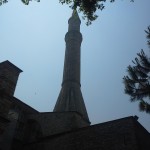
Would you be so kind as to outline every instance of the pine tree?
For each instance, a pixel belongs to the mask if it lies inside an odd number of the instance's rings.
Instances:
[[[137,56],[133,62],[133,66],[129,65],[127,68],[128,75],[126,76],[124,76],[123,80],[125,87],[125,93],[131,96],[130,97],[131,102],[138,101],[139,101],[139,107],[141,111],[145,111],[146,113],[150,113],[150,57],[149,59],[142,49],[141,52],[137,54]],[[147,42],[149,49],[150,47],[150,25],[147,30],[144,32],[146,32],[148,41]]]

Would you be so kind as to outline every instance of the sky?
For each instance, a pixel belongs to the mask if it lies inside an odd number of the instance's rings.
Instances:
[[[137,0],[133,3],[128,0],[119,0],[114,3],[107,3],[106,8],[102,11],[98,10],[97,14],[100,17],[89,26],[86,26],[85,22],[82,18],[82,14],[79,14],[81,21],[81,31],[83,38],[81,49],[81,88],[85,103],[91,123],[94,124],[101,123],[125,117],[137,115],[139,117],[138,121],[150,132],[150,115],[139,111],[138,102],[130,102],[129,96],[124,93],[123,76],[127,75],[127,66],[130,65],[140,50],[144,49],[145,53],[149,55],[149,50],[146,44],[146,35],[144,31],[150,24],[150,0]],[[31,2],[28,6],[23,5],[20,0],[16,1],[10,0],[8,3],[0,7],[0,62],[8,60],[18,67],[23,70],[19,77],[16,89],[14,96],[41,112],[52,112],[60,91],[63,73],[64,58],[65,52],[65,43],[64,38],[68,28],[68,20],[72,14],[72,10],[68,6],[59,4],[59,0],[55,1],[43,0],[39,3],[35,1]]]

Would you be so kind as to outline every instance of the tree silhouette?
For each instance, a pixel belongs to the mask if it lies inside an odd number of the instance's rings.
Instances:
[[[131,102],[138,101],[139,101],[139,107],[141,111],[145,111],[146,113],[150,113],[150,57],[149,59],[142,49],[141,52],[137,54],[137,56],[133,62],[133,66],[129,65],[127,68],[128,75],[126,76],[124,76],[123,80],[125,87],[125,93],[131,96],[130,97]],[[144,32],[146,32],[148,41],[147,42],[149,49],[150,47],[150,25],[147,30]]]

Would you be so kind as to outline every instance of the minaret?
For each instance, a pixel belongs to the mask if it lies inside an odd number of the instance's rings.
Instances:
[[[54,112],[74,111],[79,113],[85,121],[89,124],[91,124],[90,123],[86,109],[82,95],[80,87],[81,87],[80,80],[80,49],[82,40],[82,36],[80,32],[80,26],[81,22],[79,18],[78,14],[76,10],[74,10],[71,17],[68,22],[69,26],[68,31],[65,36],[66,47],[65,58],[63,76],[62,87],[58,98],[54,109]]]

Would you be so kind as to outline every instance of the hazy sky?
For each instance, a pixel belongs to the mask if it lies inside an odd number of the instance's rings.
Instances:
[[[131,64],[137,53],[143,48],[145,52],[149,55],[149,50],[146,44],[146,35],[144,31],[150,23],[150,0],[137,0],[133,3],[128,2],[131,0],[118,0],[117,2],[107,5],[105,10],[98,12],[99,17],[91,26],[87,27],[82,19],[81,32],[83,36],[83,40],[81,48],[81,88],[85,103],[87,108],[88,114],[92,124],[100,123],[124,117],[137,115],[139,118],[139,122],[150,132],[150,115],[139,111],[138,107],[138,103],[131,103],[129,100],[129,96],[124,94],[124,86],[122,82],[123,76],[127,74],[126,70],[128,65]],[[44,112],[53,111],[54,106],[61,88],[65,49],[65,43],[64,38],[68,28],[68,20],[71,15],[72,11],[68,6],[62,6],[59,2],[59,0],[52,1],[48,0],[43,0],[39,3],[32,1],[29,6],[23,5],[20,0],[10,0],[10,2],[0,7],[0,62],[7,60],[10,61],[24,71],[20,75],[16,89],[15,96],[21,100],[39,111]]]

